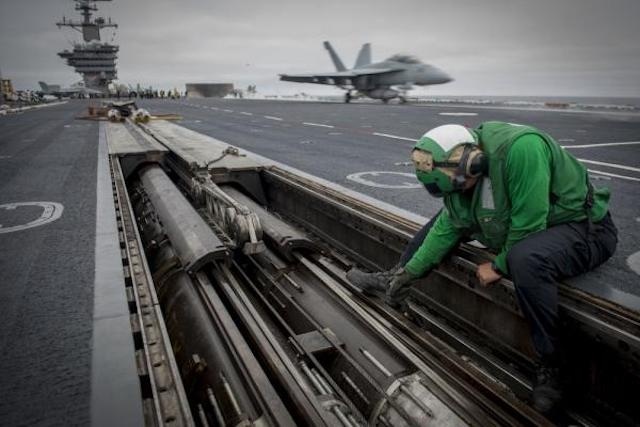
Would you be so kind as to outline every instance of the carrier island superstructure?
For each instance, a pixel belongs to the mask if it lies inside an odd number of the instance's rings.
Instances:
[[[109,84],[117,78],[116,63],[119,46],[102,41],[100,31],[105,28],[117,28],[117,24],[112,22],[110,18],[106,20],[100,16],[92,20],[93,15],[98,9],[96,3],[100,1],[112,1],[110,0],[75,0],[75,10],[81,12],[82,20],[75,20],[64,17],[57,23],[58,27],[70,27],[82,33],[83,42],[74,43],[72,51],[67,49],[57,54],[62,58],[66,59],[68,65],[74,67],[75,71],[83,76],[84,87],[106,92]]]

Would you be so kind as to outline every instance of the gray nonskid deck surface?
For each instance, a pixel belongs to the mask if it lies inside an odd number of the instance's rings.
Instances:
[[[459,123],[472,126],[487,120],[499,120],[533,125],[548,132],[564,145],[640,141],[640,114],[586,114],[538,111],[477,109],[435,106],[363,104],[205,99],[183,99],[178,101],[166,100],[139,101],[152,113],[177,113],[184,117],[178,124],[299,169],[367,195],[427,217],[434,215],[442,206],[441,201],[431,197],[421,188],[388,188],[367,186],[347,178],[351,174],[365,172],[386,172],[381,175],[365,174],[367,180],[399,187],[415,181],[408,161],[413,139],[417,139],[428,129],[445,123]],[[627,260],[640,251],[640,212],[637,204],[640,197],[640,175],[638,171],[600,165],[588,164],[589,168],[611,174],[623,175],[632,179],[622,179],[593,173],[595,186],[607,186],[612,190],[611,211],[619,230],[620,241],[614,258],[596,271],[579,278],[574,283],[598,282],[607,284],[623,291],[640,295],[640,277],[632,269]],[[605,145],[595,148],[569,149],[576,157],[640,169],[640,145],[612,146]],[[450,113],[477,114],[455,116]],[[403,173],[407,175],[394,175],[387,172]]]
[[[75,115],[85,111],[85,102],[71,102],[65,105],[0,118],[0,204],[39,201],[57,202],[64,206],[63,215],[55,221],[41,226],[0,235],[0,419],[3,425],[84,425],[89,424],[91,341],[93,303],[97,139],[98,123],[74,120]],[[0,222],[4,227],[28,222],[40,214],[37,210],[18,206],[14,211],[0,210]]]
[[[61,218],[42,226],[0,234],[0,419],[3,425],[86,425],[90,423],[91,345],[93,323],[96,214],[96,163],[98,151],[98,123],[75,120],[75,116],[85,111],[86,102],[72,101],[67,104],[0,118],[0,204],[35,202],[54,202],[65,206]],[[373,131],[413,139],[430,127],[449,122],[459,122],[471,125],[490,119],[529,123],[549,131],[568,145],[601,142],[636,141],[640,139],[640,119],[630,116],[588,115],[518,111],[479,111],[477,116],[440,116],[438,108],[405,106],[353,105],[310,103],[223,101],[219,100],[189,101],[143,101],[152,113],[174,112],[185,115],[181,125],[281,162],[381,200],[425,216],[433,215],[442,205],[419,188],[388,188],[367,186],[347,178],[349,174],[372,171],[411,173],[411,168],[405,165],[413,142],[407,140],[373,135]],[[604,267],[580,280],[605,282],[624,291],[640,294],[639,280],[626,261],[639,251],[640,242],[640,215],[637,202],[640,198],[640,181],[601,177],[595,184],[608,186],[613,190],[612,212],[620,231],[620,243],[616,257]],[[625,166],[632,169],[596,166],[603,171],[640,179],[638,145],[574,150],[578,157]],[[29,222],[39,215],[41,208],[20,206],[9,210],[0,207],[0,224],[4,229]],[[403,186],[408,176],[383,174],[367,178],[379,183]]]

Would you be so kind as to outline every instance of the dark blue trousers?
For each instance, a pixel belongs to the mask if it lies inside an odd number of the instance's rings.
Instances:
[[[534,346],[541,359],[555,359],[557,346],[557,321],[558,303],[557,280],[577,276],[593,269],[607,260],[614,254],[617,243],[617,230],[609,213],[601,221],[593,223],[590,228],[587,221],[564,223],[532,234],[516,244],[508,251],[507,260],[511,278],[514,283],[519,304],[530,326]],[[405,265],[419,248],[438,215],[436,215],[411,239],[400,259],[400,265]]]

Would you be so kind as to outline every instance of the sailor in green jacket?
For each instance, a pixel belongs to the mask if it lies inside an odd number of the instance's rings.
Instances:
[[[586,169],[548,135],[532,127],[500,122],[485,122],[473,130],[459,125],[446,125],[435,128],[426,133],[415,146],[412,155],[417,177],[432,195],[443,198],[444,208],[412,240],[401,257],[397,268],[388,272],[366,273],[353,268],[347,275],[348,279],[365,292],[384,292],[388,303],[397,306],[407,297],[413,279],[425,275],[443,259],[460,241],[476,239],[497,254],[493,262],[480,265],[476,274],[481,284],[486,286],[505,276],[510,276],[514,282],[519,304],[531,327],[532,339],[540,360],[533,396],[534,406],[542,412],[550,412],[562,398],[558,377],[557,308],[557,289],[556,280],[579,275],[596,267],[613,255],[617,242],[617,231],[608,212],[609,193],[607,189],[596,189],[590,184]]]

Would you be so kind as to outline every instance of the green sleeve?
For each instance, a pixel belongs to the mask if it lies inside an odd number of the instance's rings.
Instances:
[[[425,274],[429,270],[436,266],[449,251],[457,244],[461,237],[461,233],[454,227],[451,221],[447,210],[444,208],[429,231],[420,247],[406,265],[404,266],[405,270],[415,277],[419,277]]]
[[[509,273],[506,259],[507,253],[513,245],[533,233],[547,228],[547,219],[550,207],[549,192],[551,176],[550,153],[546,144],[542,138],[536,135],[530,134],[519,138],[512,144],[507,155],[506,164],[506,185],[511,206],[510,228],[504,246],[494,261],[499,270],[505,273]]]

